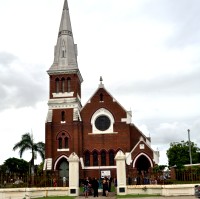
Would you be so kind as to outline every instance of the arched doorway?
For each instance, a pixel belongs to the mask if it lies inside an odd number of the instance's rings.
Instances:
[[[69,182],[69,161],[68,163],[67,159],[63,158],[58,162],[57,167],[59,178],[59,184],[62,186],[68,186]]]
[[[147,157],[143,155],[142,155],[139,157],[138,158],[136,162],[135,167],[136,167],[139,174],[143,173],[141,172],[147,173],[149,169],[150,166],[151,168],[151,165]]]
[[[153,167],[153,164],[151,160],[146,154],[142,153],[143,154],[139,154],[133,163],[133,168],[135,168],[137,173],[136,175],[136,179],[135,183],[139,185],[142,184],[149,184],[150,182],[150,177],[149,168]]]

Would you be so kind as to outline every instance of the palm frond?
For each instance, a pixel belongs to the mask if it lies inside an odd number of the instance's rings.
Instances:
[[[33,144],[33,139],[31,137],[30,133],[27,133],[23,134],[20,141],[14,145],[13,149],[14,151],[19,148],[23,148],[22,147],[24,148],[24,146],[31,147]]]
[[[20,158],[21,158],[24,152],[28,150],[31,150],[31,147],[28,145],[24,145],[20,148],[19,152]]]
[[[39,142],[35,144],[37,149],[36,151],[37,151],[42,159],[43,161],[45,157],[45,144],[43,142]]]
[[[44,153],[45,155],[45,144],[42,142],[34,143],[33,134],[28,133],[24,133],[26,134],[23,134],[20,141],[14,145],[13,150],[19,149],[19,153],[20,157],[21,158],[24,152],[28,150],[31,150],[32,155],[31,160],[32,165],[34,165],[34,159],[38,158],[37,157],[37,152],[38,152],[42,159],[43,161],[45,157]]]

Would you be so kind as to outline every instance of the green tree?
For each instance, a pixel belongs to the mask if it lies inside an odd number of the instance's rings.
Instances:
[[[0,172],[1,174],[5,174],[7,170],[7,167],[3,164],[1,165],[0,166]]]
[[[29,169],[29,163],[26,161],[22,159],[18,159],[13,157],[14,158],[10,158],[6,160],[5,160],[4,164],[2,166],[11,173],[16,173],[20,174],[27,173]]]
[[[34,143],[33,135],[29,133],[24,133],[26,134],[23,134],[21,139],[18,143],[17,142],[13,148],[14,152],[17,149],[19,149],[20,158],[21,158],[24,152],[28,150],[31,150],[31,158],[30,162],[31,168],[31,174],[34,175],[34,159],[36,159],[37,155],[38,152],[41,157],[43,161],[44,159],[45,155],[45,144],[42,142]]]
[[[157,173],[159,172],[163,172],[166,167],[168,166],[166,165],[157,165],[153,167],[153,171]]]
[[[176,142],[170,143],[170,147],[167,151],[167,154],[169,166],[174,166],[181,167],[186,164],[190,164],[189,149],[189,143],[188,141],[186,142],[182,141],[179,143],[180,142]],[[198,163],[200,162],[200,158],[199,160],[200,154],[200,150],[197,146],[197,145],[192,142],[190,142],[191,144],[191,150],[192,162],[193,164]]]

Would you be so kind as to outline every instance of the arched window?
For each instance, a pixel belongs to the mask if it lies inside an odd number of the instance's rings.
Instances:
[[[69,148],[69,141],[68,137],[65,137],[64,142],[65,140],[65,149]]]
[[[106,166],[106,153],[107,152],[103,151],[101,153],[101,164],[102,166]]]
[[[94,151],[93,154],[93,166],[98,166],[98,155],[97,151]]]
[[[63,131],[61,131],[61,133],[60,131],[56,137],[58,145],[57,146],[57,151],[69,151],[70,145],[70,136],[67,132]]]
[[[90,152],[88,150],[85,154],[85,166],[90,166]]]
[[[67,78],[67,92],[71,92],[71,78]]]
[[[65,112],[63,110],[61,113],[61,121],[65,121]]]
[[[64,93],[65,91],[65,79],[63,77],[61,80],[62,85],[61,83],[62,92]]]
[[[111,151],[109,151],[109,165],[112,166],[114,165],[114,153],[111,149]]]
[[[58,148],[61,149],[62,149],[62,140],[61,136],[58,140]]]
[[[56,86],[55,84],[56,89],[55,87],[56,90],[56,93],[59,93],[59,80],[60,79],[56,78],[55,82]]]
[[[100,102],[101,102],[105,101],[103,99],[103,94],[101,92],[100,97]]]

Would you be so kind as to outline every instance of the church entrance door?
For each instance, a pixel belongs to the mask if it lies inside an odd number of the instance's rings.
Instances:
[[[151,165],[147,157],[143,155],[142,155],[137,159],[135,167],[137,168],[138,173],[137,180],[137,184],[148,184],[149,182],[148,172],[150,167],[151,167]]]
[[[146,173],[146,171],[147,173],[150,166],[150,163],[148,159],[143,155],[141,155],[138,159],[136,163],[136,167],[139,173],[144,172]]]
[[[59,169],[58,167],[59,173],[59,180],[61,184],[61,185],[66,186],[68,186],[69,182],[69,163],[66,159],[62,159],[60,162],[59,167],[58,165]]]

